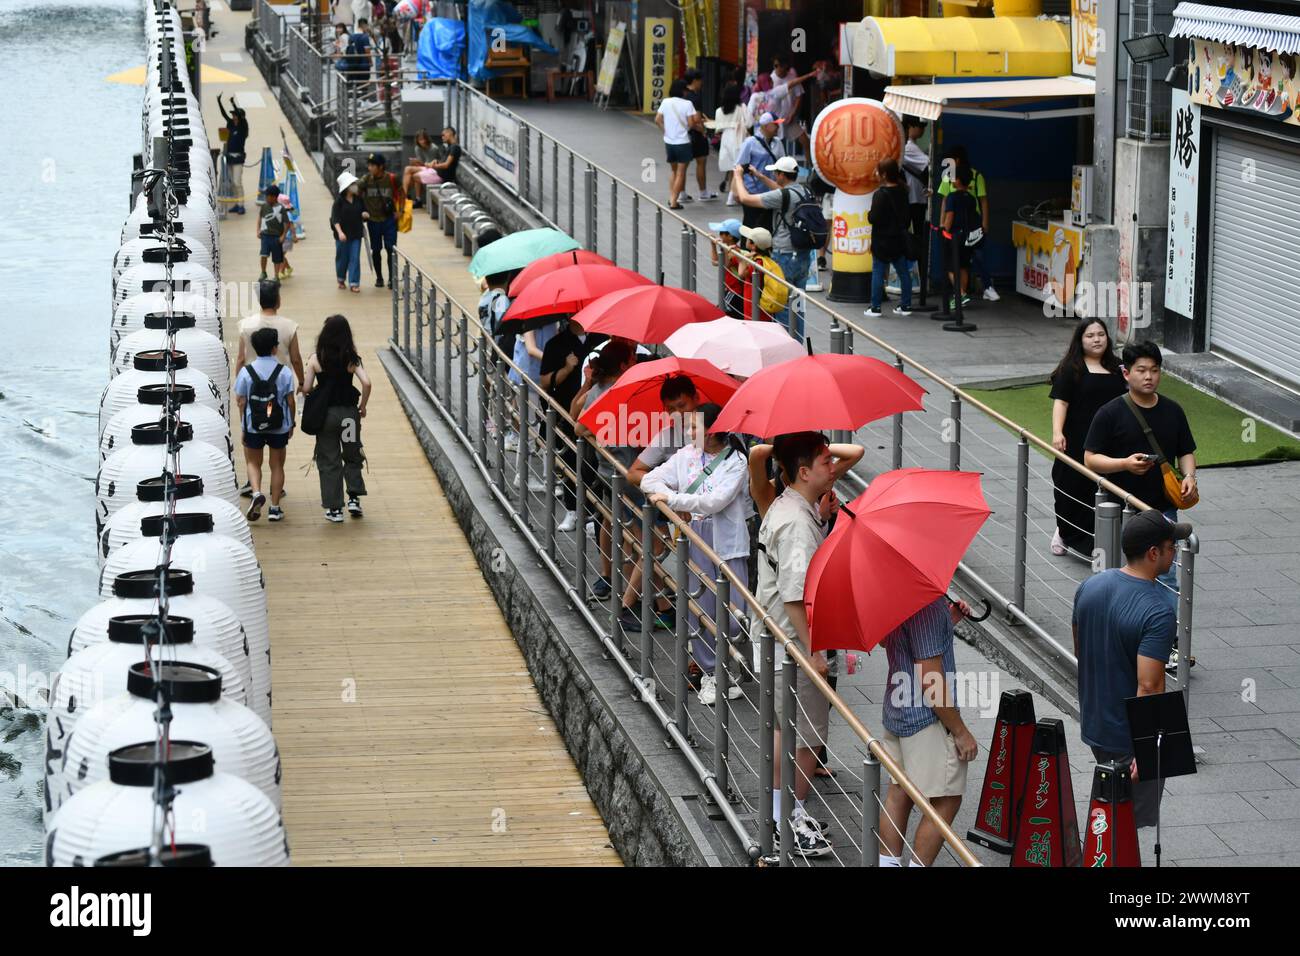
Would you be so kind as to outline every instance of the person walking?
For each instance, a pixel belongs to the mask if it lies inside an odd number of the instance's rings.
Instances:
[[[257,329],[250,337],[256,358],[240,369],[235,381],[234,390],[239,409],[247,475],[252,499],[246,513],[248,521],[257,521],[268,498],[262,490],[263,449],[269,448],[271,490],[268,520],[274,522],[282,521],[283,513],[280,504],[284,487],[284,467],[288,443],[294,432],[296,411],[293,374],[278,358],[278,332],[270,326]]]
[[[707,168],[710,151],[710,145],[703,121],[702,96],[703,74],[700,70],[692,68],[687,70],[684,78],[687,85],[682,95],[691,102],[701,122],[688,130],[690,138],[692,157],[695,161],[697,181],[701,202],[717,199],[718,193],[707,190]],[[680,201],[687,202],[693,201],[693,197],[688,194],[683,194]]]
[[[277,357],[288,362],[294,377],[295,391],[304,379],[304,367],[298,340],[298,323],[288,317],[278,314],[281,303],[281,286],[274,279],[258,282],[259,312],[242,319],[239,324],[239,343],[235,367],[236,376],[257,354],[250,338],[258,329],[271,328],[277,332]]]
[[[903,317],[910,316],[912,287],[910,261],[907,254],[911,223],[908,205],[908,195],[899,163],[891,157],[879,162],[878,174],[884,184],[874,192],[868,218],[871,227],[870,250],[873,260],[870,308],[863,311],[867,318],[881,318],[886,279],[891,266],[896,270],[901,288],[900,304],[892,310],[894,315]]]
[[[243,165],[246,159],[246,146],[249,130],[245,110],[237,105],[234,95],[231,96],[231,109],[228,114],[222,99],[222,95],[218,93],[217,100],[220,112],[226,123],[227,137],[223,148],[229,180],[230,198],[232,204],[229,211],[241,215],[245,214],[243,186]]]
[[[752,120],[746,106],[740,102],[741,87],[733,81],[724,88],[721,98],[721,105],[717,108],[712,125],[719,135],[718,169],[722,176],[721,190],[726,192],[726,205],[731,206],[737,205],[733,181],[741,147],[750,134]]]
[[[757,129],[743,141],[737,156],[731,187],[739,202],[742,187],[750,196],[757,196],[773,188],[772,181],[759,174],[759,169],[773,165],[786,155],[784,144],[778,135],[779,122],[771,112],[760,112],[757,121]],[[759,204],[743,204],[742,221],[746,227],[771,229],[772,216],[768,209]]]
[[[749,192],[743,176],[738,177],[737,198],[743,206],[764,209],[772,213],[775,227],[772,233],[772,256],[781,267],[785,282],[794,290],[804,290],[811,263],[807,249],[795,249],[791,236],[790,223],[797,205],[811,200],[812,194],[808,187],[798,182],[800,168],[792,156],[783,156],[765,169],[773,175],[771,179],[755,170],[755,174],[769,188],[764,192],[756,195]],[[789,308],[794,307],[795,321],[792,333],[801,341],[804,334],[804,321],[801,303],[797,297],[792,306],[787,302],[775,316],[775,321],[789,325]]]
[[[746,491],[747,469],[744,444],[736,435],[709,432],[721,411],[721,406],[708,402],[699,406],[688,422],[690,442],[641,478],[641,489],[651,503],[663,503],[689,520],[691,528],[734,573],[745,589],[749,587],[748,564],[750,545],[747,523],[751,507]],[[702,572],[690,586],[704,617],[715,624],[712,636],[701,629],[701,614],[690,611],[691,646],[694,662],[702,669],[698,698],[701,705],[712,706],[716,700],[715,667],[719,633],[729,642],[739,633],[736,610],[724,613],[725,626],[720,626],[713,584],[719,576],[718,568],[693,541],[689,547],[689,561]],[[734,701],[743,695],[738,682],[729,684],[727,696]]]
[[[963,721],[955,694],[956,675],[953,625],[970,611],[964,601],[952,605],[944,595],[924,606],[887,635],[883,642],[887,654],[889,674],[883,705],[881,744],[945,822],[951,824],[959,809],[965,791],[968,765],[978,754],[978,745]],[[880,815],[880,866],[901,866],[913,800],[896,781],[890,787]],[[942,834],[929,817],[922,818],[913,840],[911,867],[931,866],[944,843]]]
[[[1107,325],[1099,319],[1085,319],[1076,326],[1064,355],[1051,377],[1052,421],[1052,446],[1080,463],[1086,458],[1085,441],[1093,419],[1100,408],[1126,391],[1127,387],[1118,357],[1114,354]],[[1051,553],[1060,556],[1070,550],[1088,557],[1093,556],[1095,521],[1095,483],[1060,459],[1054,459],[1052,470],[1056,524],[1050,545]]]
[[[666,156],[670,169],[669,194],[669,208],[679,210],[683,208],[679,200],[684,195],[687,168],[692,160],[691,130],[702,128],[702,118],[691,101],[684,96],[686,89],[685,81],[679,78],[670,85],[669,95],[662,100],[654,121],[662,132]]]
[[[392,255],[397,243],[397,213],[404,207],[405,197],[395,175],[386,171],[386,159],[382,154],[372,153],[367,159],[367,176],[360,181],[361,196],[365,207],[363,217],[366,221],[377,288],[384,287],[383,264],[386,259],[390,262],[389,289],[394,287],[394,278],[391,273],[395,260]]]
[[[1122,357],[1127,393],[1104,404],[1094,416],[1084,442],[1084,465],[1099,474],[1109,476],[1116,485],[1176,523],[1178,508],[1191,506],[1198,500],[1196,470],[1195,441],[1183,409],[1174,400],[1158,395],[1163,357],[1158,345],[1146,341],[1124,347]],[[1178,591],[1176,571],[1170,566],[1159,579],[1167,588],[1166,598],[1175,605]],[[1171,499],[1163,468],[1169,466],[1177,500]]]
[[[335,237],[335,264],[338,287],[341,291],[346,285],[354,293],[360,293],[360,258],[365,226],[366,206],[360,195],[359,179],[346,169],[338,178],[338,190],[330,213],[330,225]]]
[[[371,384],[355,346],[350,325],[344,316],[336,314],[326,319],[318,336],[314,353],[308,358],[302,392],[306,397],[319,392],[318,402],[323,402],[324,414],[316,435],[314,459],[319,475],[322,505],[326,520],[335,523],[343,522],[344,494],[346,488],[348,512],[357,519],[364,515],[359,498],[366,495],[362,466],[365,459],[361,436],[361,420],[365,418]],[[354,375],[361,386],[360,393],[352,383]]]
[[[1166,667],[1175,649],[1176,615],[1158,581],[1173,565],[1176,542],[1190,537],[1191,525],[1171,522],[1158,511],[1148,509],[1127,519],[1120,537],[1126,565],[1086,577],[1075,593],[1072,618],[1074,650],[1077,659],[1081,736],[1098,762],[1117,762],[1131,766],[1134,817],[1137,827],[1155,826],[1164,780],[1139,780],[1127,710],[1128,699],[1164,693]]]
[[[280,189],[274,183],[265,189],[265,201],[260,208],[256,228],[256,233],[260,247],[260,279],[264,281],[267,277],[266,269],[268,256],[272,263],[275,278],[279,281],[284,265],[284,237],[288,224],[288,212],[279,202]]]

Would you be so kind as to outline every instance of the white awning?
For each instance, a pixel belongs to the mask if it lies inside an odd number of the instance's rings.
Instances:
[[[1266,13],[1193,3],[1185,2],[1178,4],[1174,11],[1174,25],[1170,33],[1170,37],[1186,37],[1242,45],[1247,47],[1294,54],[1300,53],[1300,17],[1282,14]]]
[[[1019,103],[1066,98],[1074,96],[1095,96],[1095,80],[1083,77],[1064,76],[1060,77],[1020,80],[955,82],[951,83],[886,86],[884,98],[884,105],[900,115],[911,115],[934,121],[944,112],[1014,119],[1047,119],[1092,113],[1092,107],[1037,111],[1019,111],[997,108]]]

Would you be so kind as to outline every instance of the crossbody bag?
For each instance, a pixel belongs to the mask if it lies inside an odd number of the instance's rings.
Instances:
[[[1133,400],[1130,394],[1125,394],[1124,400],[1141,427],[1153,451],[1157,456],[1161,470],[1165,495],[1169,503],[1179,510],[1190,508],[1199,502],[1199,491],[1194,487],[1189,495],[1185,496],[1181,493],[1182,477],[1165,456],[1142,412]]]

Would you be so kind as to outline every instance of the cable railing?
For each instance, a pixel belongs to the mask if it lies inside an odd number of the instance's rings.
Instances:
[[[912,375],[931,391],[926,410],[871,424],[838,440],[854,440],[868,448],[869,457],[850,477],[860,489],[873,474],[905,466],[980,470],[995,514],[981,531],[958,570],[960,580],[994,604],[1010,635],[1022,636],[1068,669],[1075,668],[1070,625],[1074,590],[1089,573],[1124,564],[1119,542],[1123,516],[1151,507],[1090,469],[818,299],[748,260],[747,268],[785,287],[789,305],[772,317],[815,351],[872,355]],[[623,179],[579,153],[464,82],[449,86],[447,114],[461,132],[467,155],[541,219],[572,236],[586,248],[654,279],[726,301],[726,252],[719,240]],[[1049,554],[1035,542],[1051,538],[1056,523],[1052,466],[1056,461],[1085,478],[1096,490],[1084,505],[1099,530],[1091,553],[1076,556]],[[1197,537],[1178,544],[1178,589],[1173,591],[1179,615],[1177,684],[1187,692],[1194,590],[1193,573]],[[491,115],[493,156],[476,149],[475,122]],[[749,295],[749,318],[759,319],[760,295]],[[658,176],[655,159],[643,161],[644,176]]]
[[[323,51],[312,42],[308,26],[300,23],[289,26],[287,37],[288,58],[282,76],[290,80],[298,96],[305,101],[314,114],[328,113],[333,107],[339,74],[336,56]]]
[[[515,366],[471,313],[399,250],[395,250],[391,347],[466,451],[497,502],[587,624],[605,656],[615,663],[697,778],[743,854],[753,860],[777,859],[782,864],[877,865],[882,848],[882,766],[944,837],[942,861],[977,866],[977,858],[889,756],[878,738],[813,666],[803,648],[779,627],[750,590],[750,574],[721,559],[694,528],[663,504],[650,504],[627,480],[627,468],[609,450],[578,436],[568,413]],[[794,757],[798,705],[793,681],[785,681],[782,705],[777,706],[778,660],[783,650],[786,661],[779,669],[812,683],[843,721],[833,723],[814,779],[803,778]],[[795,851],[789,812],[804,785],[806,815],[819,822],[830,843],[829,854],[813,862]],[[689,689],[693,679],[702,688],[706,672],[715,682],[715,703],[708,707]],[[781,820],[774,813],[774,775],[780,766]],[[561,530],[557,516],[573,506],[572,530]],[[718,647],[715,661],[701,660],[708,646]],[[511,370],[520,373],[521,386],[507,381]]]
[[[291,13],[296,21],[298,8],[285,5],[274,5],[265,0],[257,0],[255,15],[259,32],[263,38],[264,45],[274,58],[279,58],[285,54],[287,38],[287,29],[290,23],[288,14]]]

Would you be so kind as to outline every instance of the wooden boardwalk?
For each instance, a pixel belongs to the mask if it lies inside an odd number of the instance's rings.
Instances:
[[[441,490],[377,357],[391,330],[391,293],[377,289],[364,262],[362,295],[336,290],[328,215],[332,197],[241,43],[248,13],[215,12],[219,35],[208,42],[206,60],[247,78],[245,83],[203,84],[204,107],[211,143],[221,122],[215,95],[233,93],[248,107],[250,163],[267,144],[279,155],[282,128],[307,182],[301,198],[308,237],[289,254],[295,273],[284,285],[282,312],[299,322],[304,360],[325,315],[347,314],[375,387],[361,431],[369,465],[364,518],[337,525],[324,522],[310,436],[296,434],[289,447],[284,522],[253,524],[257,551],[267,583],[273,658],[274,729],[283,762],[284,817],[295,865],[487,864],[492,865],[619,865],[620,861]],[[399,242],[465,302],[478,296],[460,255],[418,214],[414,230]],[[222,281],[251,283],[259,277],[252,198],[248,216],[232,216],[222,225]],[[227,346],[235,359],[237,322],[227,319]],[[244,175],[246,191],[256,190],[256,168]]]

